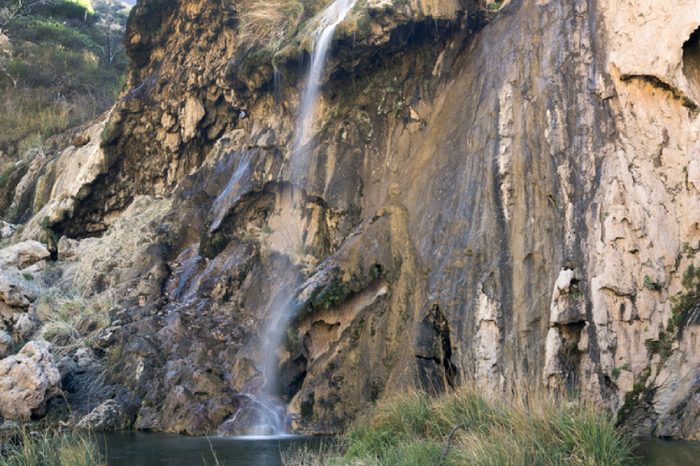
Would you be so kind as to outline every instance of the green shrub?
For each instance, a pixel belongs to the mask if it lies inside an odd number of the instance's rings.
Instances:
[[[67,49],[82,51],[89,50],[96,53],[100,50],[100,46],[83,30],[70,26],[55,19],[38,16],[29,16],[15,19],[11,25],[10,33],[15,41],[29,41],[38,44],[47,43]]]
[[[644,278],[644,287],[649,290],[652,291],[659,291],[663,288],[662,287],[659,283],[652,279],[650,276],[646,275]]]

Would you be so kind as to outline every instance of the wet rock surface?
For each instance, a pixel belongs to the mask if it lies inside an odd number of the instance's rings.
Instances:
[[[619,414],[620,421],[641,433],[697,439],[699,381],[696,255],[700,248],[700,164],[698,62],[700,14],[695,0],[676,5],[645,2],[512,0],[494,11],[475,1],[367,2],[338,27],[317,110],[314,139],[308,141],[309,169],[302,179],[292,178],[289,165],[308,50],[308,31],[300,30],[291,42],[252,67],[239,42],[236,3],[144,0],[132,11],[127,42],[133,65],[126,92],[108,117],[90,129],[89,143],[36,160],[24,169],[12,197],[16,206],[33,205],[20,238],[45,240],[56,263],[28,271],[41,282],[110,300],[105,319],[83,320],[78,333],[89,336],[90,366],[104,375],[98,402],[82,407],[85,424],[189,433],[238,433],[257,422],[256,408],[244,402],[264,384],[261,336],[277,295],[291,289],[296,313],[279,348],[280,397],[288,403],[294,429],[317,433],[342,431],[357,413],[391,391],[418,384],[436,393],[470,376],[485,390],[498,392],[526,379],[556,390],[573,390]],[[0,310],[7,329],[14,329],[17,312],[28,315],[37,298],[19,270],[46,259],[12,257],[14,270],[0,270]],[[62,373],[64,386],[69,376],[85,369],[72,365]]]

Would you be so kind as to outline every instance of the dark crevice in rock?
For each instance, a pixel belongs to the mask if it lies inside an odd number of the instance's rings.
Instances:
[[[284,400],[288,402],[298,393],[302,386],[307,374],[307,370],[308,358],[303,354],[299,354],[296,358],[288,360],[282,365],[279,376],[279,386],[278,391]]]
[[[418,382],[422,388],[429,392],[441,393],[448,388],[454,388],[457,380],[457,369],[452,360],[452,345],[449,324],[444,314],[438,305],[434,304],[423,320],[416,344],[415,356],[418,373]]]
[[[700,95],[700,28],[697,28],[690,36],[683,46],[683,71],[686,77]]]
[[[579,368],[582,354],[579,350],[578,346],[582,336],[582,333],[586,326],[586,321],[578,321],[565,324],[556,325],[563,342],[560,352],[558,356],[563,370],[563,380],[564,386],[568,392],[575,392],[579,386]]]

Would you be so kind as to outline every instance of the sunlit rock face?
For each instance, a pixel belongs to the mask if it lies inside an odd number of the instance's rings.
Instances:
[[[101,162],[62,203],[50,196],[41,206],[70,205],[58,215],[35,217],[23,237],[52,234],[81,240],[58,242],[70,247],[72,259],[58,262],[66,283],[93,267],[104,278],[87,282],[93,293],[119,289],[115,313],[119,317],[100,353],[109,361],[110,383],[123,386],[138,399],[137,428],[192,433],[239,432],[252,394],[264,384],[260,338],[273,304],[273,290],[291,289],[296,316],[279,345],[279,392],[288,405],[293,428],[313,432],[338,432],[374,400],[413,384],[438,392],[467,379],[494,393],[527,383],[577,392],[618,414],[622,422],[641,433],[693,439],[700,435],[700,367],[697,253],[700,249],[700,5],[694,0],[680,2],[511,0],[495,10],[477,1],[362,1],[336,31],[315,116],[314,136],[305,143],[310,163],[304,177],[291,177],[289,164],[310,43],[304,29],[278,51],[258,53],[241,46],[239,2],[143,0],[134,8],[126,41],[133,63],[127,89],[113,110],[93,152]]]
[[[33,416],[43,415],[47,401],[60,393],[60,375],[50,352],[50,345],[45,342],[37,341],[30,341],[17,354],[6,358],[0,361],[0,414],[6,419],[27,421]]]

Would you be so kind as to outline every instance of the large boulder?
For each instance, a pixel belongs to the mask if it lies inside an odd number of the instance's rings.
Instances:
[[[60,375],[50,352],[50,346],[47,342],[39,341],[33,341],[26,344],[18,354],[11,356],[0,361],[0,415],[7,419],[20,420],[27,420],[34,416],[43,415],[46,403],[51,398],[60,393]]]
[[[134,418],[127,408],[123,406],[115,400],[109,399],[98,406],[88,414],[82,418],[76,427],[83,429],[103,431],[114,430],[122,430],[130,428]]]
[[[36,298],[36,292],[29,281],[20,273],[16,269],[10,268],[5,269],[0,266],[0,314],[2,314],[3,304],[8,307],[18,310],[26,310],[29,306]]]
[[[45,245],[37,241],[24,241],[0,250],[0,266],[7,267],[15,267],[19,269],[23,269],[37,263],[50,257],[50,253],[47,249]]]

